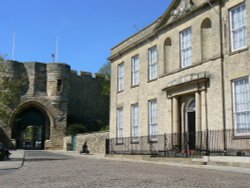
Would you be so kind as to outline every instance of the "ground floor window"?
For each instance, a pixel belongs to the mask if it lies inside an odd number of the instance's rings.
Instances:
[[[132,119],[131,118],[132,127],[131,134],[132,138],[132,142],[138,142],[139,130],[139,105],[137,104],[133,104],[131,108],[132,113],[131,111]]]
[[[149,103],[149,129],[150,141],[157,141],[157,101],[155,98],[154,100],[150,100]]]
[[[239,134],[250,133],[250,106],[249,87],[249,82],[247,77],[243,78],[241,78],[233,81],[234,109],[234,116],[235,130],[237,134]]]
[[[117,143],[121,143],[123,142],[122,138],[123,140],[123,120],[124,122],[123,117],[123,108],[118,108],[117,111]]]

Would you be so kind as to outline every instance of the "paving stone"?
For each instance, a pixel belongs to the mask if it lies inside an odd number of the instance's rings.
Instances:
[[[1,188],[59,188],[100,187],[104,188],[109,187],[148,187],[152,188],[171,187],[177,188],[196,187],[221,187],[225,188],[246,187],[250,187],[249,175],[225,172],[206,169],[186,168],[180,166],[178,167],[155,164],[138,163],[126,161],[97,159],[78,156],[72,157],[63,160],[57,159],[59,160],[37,161],[25,162],[23,167],[10,173],[0,175]],[[37,152],[29,155],[39,155]]]

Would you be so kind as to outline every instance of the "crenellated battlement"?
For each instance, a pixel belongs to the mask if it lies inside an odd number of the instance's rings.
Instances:
[[[96,73],[84,71],[81,71],[79,72],[75,70],[71,70],[70,74],[73,76],[77,76],[83,78],[93,78],[91,79],[101,78],[101,79],[105,77],[106,76],[100,73]]]
[[[6,129],[9,138],[11,138],[12,130],[17,148],[22,148],[26,147],[25,142],[19,139],[23,130],[18,129],[19,126],[41,125],[46,128],[42,130],[44,136],[41,138],[41,146],[31,146],[43,149],[55,149],[62,148],[62,139],[66,131],[67,125],[74,124],[81,124],[89,126],[95,125],[99,122],[108,124],[108,113],[109,106],[108,97],[103,94],[102,89],[103,91],[104,76],[98,73],[94,73],[83,71],[72,70],[69,65],[62,63],[52,63],[28,62],[6,61],[6,69],[5,74],[9,77],[24,80],[22,86],[20,97],[20,104],[14,107],[15,113],[10,119],[12,129]],[[26,118],[34,115],[39,118]],[[45,122],[39,122],[40,119]],[[7,140],[5,144],[9,144]],[[3,76],[0,72],[0,77]]]

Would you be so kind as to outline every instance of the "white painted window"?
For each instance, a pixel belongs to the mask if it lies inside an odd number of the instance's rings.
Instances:
[[[156,46],[149,49],[149,80],[151,80],[156,79],[158,75],[157,68],[157,63],[158,59],[157,50]]]
[[[242,78],[233,81],[233,85],[234,103],[234,116],[235,126],[235,130],[238,135],[246,133],[250,133],[250,104],[249,89],[249,85],[248,78]]]
[[[189,28],[185,30],[180,33],[181,45],[181,62],[182,68],[188,67],[188,66],[192,65],[192,32],[191,28]]]
[[[137,55],[133,57],[132,60],[132,86],[140,85],[139,84],[139,55]]]
[[[124,63],[122,63],[118,65],[118,91],[123,91],[124,89],[124,74],[125,76],[124,71]]]
[[[244,3],[230,10],[231,34],[231,47],[232,51],[234,51],[247,47],[247,26],[246,28],[247,22],[246,8],[245,3]]]
[[[118,108],[117,111],[117,143],[123,143],[123,137],[124,121],[123,112],[123,108]]]
[[[131,134],[132,138],[132,142],[136,142],[139,141],[139,137],[138,139],[139,135],[139,106],[138,104],[134,104],[131,106],[132,120],[131,118],[132,126]]]
[[[154,100],[150,100],[149,103],[149,128],[150,140],[152,141],[156,141],[157,139],[157,101],[155,98]]]

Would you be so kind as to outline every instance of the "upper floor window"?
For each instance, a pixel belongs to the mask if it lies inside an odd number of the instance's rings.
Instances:
[[[149,103],[149,130],[150,140],[153,141],[157,141],[157,101],[155,98],[154,100],[150,100]]]
[[[157,50],[156,46],[149,49],[149,80],[151,80],[156,79],[158,74],[157,71],[157,60],[158,62],[157,58],[158,54],[157,56]]]
[[[123,91],[124,89],[124,63],[122,63],[118,65],[118,91]]]
[[[181,45],[181,67],[184,68],[189,66],[192,65],[192,32],[191,28],[189,28],[185,30],[180,33]]]
[[[132,60],[132,86],[140,85],[139,84],[139,55],[137,55],[133,57]]]
[[[132,120],[131,118],[132,126],[131,134],[132,138],[132,142],[137,142],[139,138],[138,139],[139,133],[139,106],[138,104],[134,104],[131,106]]]
[[[123,126],[124,122],[122,121],[124,121],[123,114],[123,108],[118,108],[117,111],[117,143],[122,143],[123,141]]]
[[[231,47],[232,51],[234,51],[247,47],[247,30],[246,26],[247,22],[246,8],[245,3],[244,3],[230,10],[230,15],[231,33]]]
[[[238,135],[245,133],[250,133],[250,104],[249,89],[249,85],[248,78],[242,78],[233,81],[233,85],[234,105],[234,114],[235,130]]]

